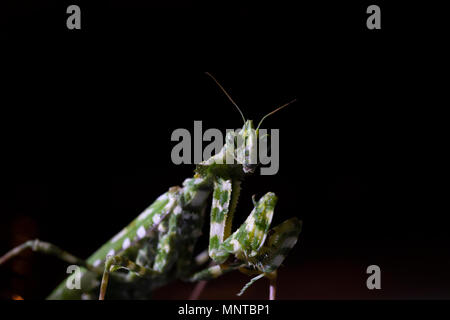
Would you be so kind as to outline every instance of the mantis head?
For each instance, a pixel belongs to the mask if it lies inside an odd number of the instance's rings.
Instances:
[[[225,90],[211,74],[207,73],[206,74],[213,79],[233,104],[239,112],[242,118],[244,123],[243,127],[235,132],[229,131],[226,136],[226,144],[220,155],[222,161],[226,158],[226,163],[230,163],[230,159],[235,161],[242,166],[244,173],[253,173],[257,166],[257,158],[258,147],[257,149],[258,142],[262,137],[259,136],[259,128],[264,120],[269,116],[280,110],[290,104],[296,101],[295,99],[277,108],[263,117],[255,129],[252,120],[246,120],[241,110]]]
[[[252,120],[246,120],[242,128],[238,130],[234,131],[229,131],[226,136],[225,154],[228,159],[232,159],[242,166],[244,173],[253,173],[257,165],[257,150],[258,132],[254,129]]]

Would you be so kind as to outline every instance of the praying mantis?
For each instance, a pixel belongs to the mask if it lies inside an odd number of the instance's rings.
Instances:
[[[192,282],[210,280],[232,271],[238,270],[243,273],[255,276],[241,289],[240,296],[252,284],[259,279],[265,277],[270,280],[269,299],[275,299],[277,270],[297,242],[303,223],[295,216],[270,229],[277,197],[274,193],[268,192],[257,201],[253,195],[254,209],[238,229],[232,233],[232,224],[240,192],[240,186],[245,176],[254,172],[256,164],[252,161],[259,136],[259,127],[265,118],[292,103],[295,99],[264,116],[255,130],[252,120],[246,120],[242,112],[220,83],[211,74],[205,73],[211,77],[240,113],[244,122],[242,129],[228,132],[225,139],[225,143],[220,152],[197,165],[194,176],[185,180],[181,186],[172,187],[158,198],[134,220],[85,260],[77,257],[50,243],[32,239],[13,249],[0,258],[0,265],[27,249],[52,255],[66,262],[80,267],[80,289],[69,288],[66,283],[74,281],[74,273],[53,290],[47,299],[145,299],[151,297],[153,290],[177,279]],[[203,228],[208,200],[212,199],[210,217],[209,248],[195,256],[194,250]],[[235,160],[231,165],[227,159]]]

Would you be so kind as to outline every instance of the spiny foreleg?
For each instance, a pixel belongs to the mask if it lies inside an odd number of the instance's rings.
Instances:
[[[255,266],[256,270],[269,279],[270,283],[269,296],[269,300],[274,300],[276,296],[276,292],[277,270],[285,259],[296,243],[302,228],[302,223],[298,218],[293,217],[276,226],[268,231],[268,237],[261,248],[258,250],[258,254],[248,262]],[[247,284],[239,294],[242,294],[256,279]]]
[[[228,258],[229,253],[223,250],[220,250],[220,247],[225,240],[230,237],[233,217],[240,191],[240,181],[234,180],[226,180],[219,177],[214,181],[214,189],[211,210],[210,238],[209,245],[209,255],[216,263],[223,263]]]
[[[276,291],[276,279],[277,275],[276,271],[297,241],[301,228],[301,222],[296,218],[292,218],[269,230],[277,200],[275,194],[269,192],[258,201],[254,201],[255,207],[246,220],[237,230],[220,245],[218,252],[223,255],[227,254],[233,254],[235,258],[245,263],[245,268],[241,268],[240,271],[249,274],[257,275],[240,291],[239,296],[252,284],[260,278],[265,277],[270,280],[270,299],[274,299]]]

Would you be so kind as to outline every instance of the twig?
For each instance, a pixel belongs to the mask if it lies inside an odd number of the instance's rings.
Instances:
[[[269,300],[275,300],[276,298],[276,277],[272,279],[270,279],[270,285],[269,296]]]
[[[207,281],[206,280],[202,280],[197,283],[189,298],[189,300],[198,300],[199,297],[205,287],[207,283]]]

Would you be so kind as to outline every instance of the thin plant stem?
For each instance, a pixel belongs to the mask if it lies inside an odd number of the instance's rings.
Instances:
[[[197,283],[189,298],[189,300],[198,300],[207,283],[207,281],[206,280],[202,280]]]

